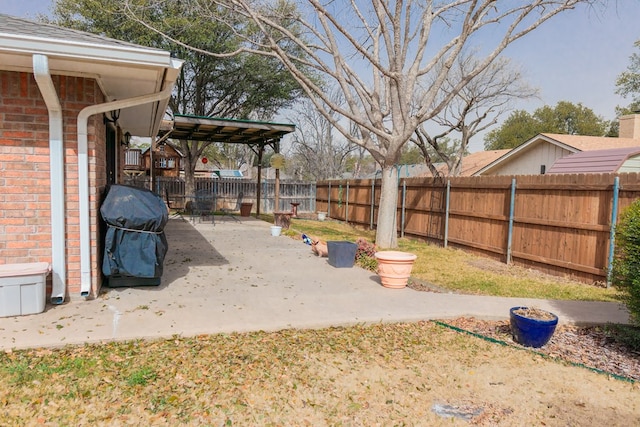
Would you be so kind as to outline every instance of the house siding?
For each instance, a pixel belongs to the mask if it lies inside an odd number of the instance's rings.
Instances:
[[[510,161],[496,168],[485,175],[539,175],[541,172],[541,166],[544,165],[547,171],[554,163],[557,159],[571,154],[571,152],[554,144],[548,144],[538,144],[527,150],[520,153]]]
[[[618,172],[623,172],[627,173],[634,172],[640,172],[640,154],[639,156],[635,156],[628,158],[621,167]]]
[[[48,111],[32,74],[0,70],[0,184],[3,190],[0,196],[0,264],[28,262],[51,262],[52,254],[50,201],[49,126]],[[61,76],[52,76],[63,112],[64,164],[67,277],[67,294],[73,296],[80,293],[80,244],[77,151],[77,117],[79,112],[87,106],[102,102],[104,97],[95,80],[77,77]],[[89,119],[88,142],[91,233],[92,277],[96,293],[100,285],[98,254],[99,241],[98,224],[99,201],[106,182],[105,161],[105,128],[100,116],[94,116]]]

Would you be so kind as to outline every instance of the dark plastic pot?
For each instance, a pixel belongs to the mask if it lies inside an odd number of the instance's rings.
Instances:
[[[337,268],[349,268],[353,267],[355,260],[355,255],[357,250],[357,246],[355,243],[346,241],[327,241],[328,255],[328,260],[329,264]]]
[[[525,309],[528,307],[514,307],[510,309],[510,322],[511,330],[514,341],[527,347],[539,348],[545,345],[550,339],[555,331],[558,322],[558,318],[555,314],[551,313],[555,318],[551,320],[542,320],[525,317],[514,312],[520,309]]]

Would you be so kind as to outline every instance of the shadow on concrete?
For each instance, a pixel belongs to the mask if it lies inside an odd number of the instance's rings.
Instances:
[[[585,326],[599,325],[610,323],[629,324],[629,313],[625,305],[621,303],[615,309],[616,303],[604,302],[600,302],[557,300],[551,300],[547,302],[551,308],[551,311],[556,313],[559,317],[563,316],[579,320],[572,322],[578,325]]]
[[[228,260],[216,250],[211,241],[208,240],[189,223],[190,219],[178,216],[171,217],[164,229],[168,244],[168,251],[163,262],[163,273],[160,286],[138,286],[137,288],[152,291],[160,291],[179,279],[187,276],[192,266],[220,266],[229,264]],[[111,293],[126,289],[129,287],[117,287],[111,288],[107,286],[102,288],[101,293],[107,292]]]

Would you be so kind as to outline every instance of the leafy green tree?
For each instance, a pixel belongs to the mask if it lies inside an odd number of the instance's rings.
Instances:
[[[602,136],[606,133],[608,122],[601,117],[596,115],[591,109],[584,106],[580,103],[576,104],[566,101],[559,101],[554,108],[548,106],[544,106],[536,110],[533,115],[540,125],[542,132],[575,135],[579,135]]]
[[[145,18],[147,26],[125,14],[125,2],[106,0],[58,0],[54,6],[51,22],[57,25],[94,33],[142,45],[168,50],[185,62],[169,105],[173,113],[211,117],[268,120],[278,111],[291,105],[302,95],[300,86],[277,59],[247,54],[230,57],[214,58],[206,52],[222,52],[237,49],[244,37],[251,37],[248,33],[240,34],[219,20],[203,15],[186,2],[172,1],[151,4],[145,0],[130,1],[128,6]],[[185,157],[185,177],[187,194],[195,193],[194,172],[198,160],[212,143],[182,140],[177,143]],[[247,147],[219,147],[215,152],[223,154],[220,163],[229,164],[235,162],[237,168],[242,162],[251,164],[254,153]],[[233,23],[231,16],[226,16],[225,21]],[[225,9],[218,9],[215,13],[225,13]],[[236,159],[228,159],[232,154]]]
[[[401,155],[399,160],[399,164],[404,165],[409,165],[422,163],[425,161],[424,156],[420,148],[413,144],[408,144],[403,147],[401,151]]]
[[[610,131],[610,123],[580,103],[576,104],[566,101],[559,101],[555,107],[545,106],[539,108],[532,114],[522,110],[517,110],[512,113],[499,128],[493,130],[484,137],[484,144],[485,150],[492,150],[513,148],[541,133],[548,133],[595,136],[604,136]]]
[[[525,141],[540,133],[540,129],[539,124],[529,112],[522,110],[515,110],[504,122],[500,127],[489,132],[484,139],[484,144],[485,150],[493,150],[516,147]]]
[[[628,114],[633,112],[640,111],[640,52],[634,52],[630,57],[630,63],[625,71],[618,76],[616,82],[616,93],[621,95],[626,98],[630,96],[632,103],[625,108],[621,112]],[[633,44],[636,48],[640,49],[640,39]]]

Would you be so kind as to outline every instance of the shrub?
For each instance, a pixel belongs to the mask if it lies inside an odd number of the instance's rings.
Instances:
[[[367,241],[366,239],[362,238],[358,238],[355,243],[356,243],[357,247],[355,258],[356,264],[362,268],[372,271],[377,271],[377,259],[375,258],[375,254],[377,250],[376,245]]]
[[[630,325],[614,324],[609,324],[605,326],[605,332],[609,338],[619,343],[636,352],[640,351],[640,327]]]
[[[611,279],[613,284],[620,288],[622,292],[622,298],[626,305],[630,313],[632,320],[635,325],[640,325],[640,199],[630,205],[622,214],[618,225],[616,229],[615,237],[616,247]]]

